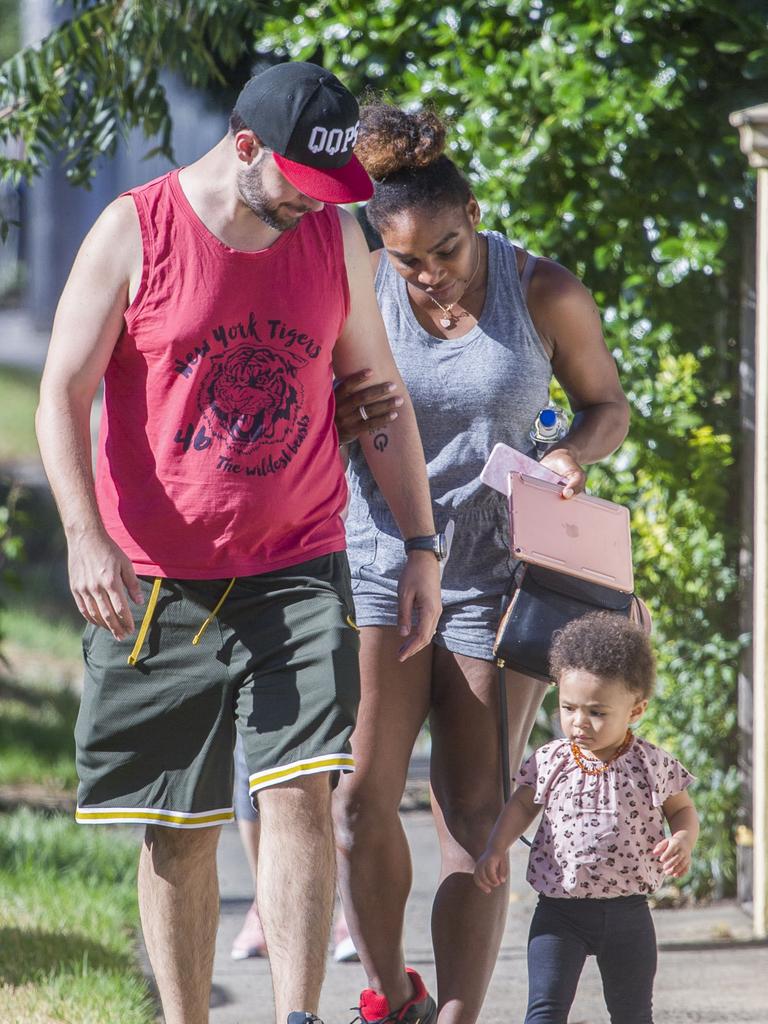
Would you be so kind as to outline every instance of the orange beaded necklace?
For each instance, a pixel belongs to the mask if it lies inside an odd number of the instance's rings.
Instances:
[[[588,762],[580,748],[574,741],[569,744],[575,761],[583,773],[594,776],[599,775],[607,771],[610,765],[628,749],[634,739],[632,731],[628,728],[625,736],[621,744],[611,756],[604,762],[592,757]]]

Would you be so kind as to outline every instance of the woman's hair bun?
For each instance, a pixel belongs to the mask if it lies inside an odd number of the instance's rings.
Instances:
[[[360,124],[355,153],[371,177],[379,181],[401,171],[424,168],[435,162],[444,152],[446,130],[442,122],[434,112],[428,109],[412,114],[385,103],[369,103],[362,107],[360,113]]]

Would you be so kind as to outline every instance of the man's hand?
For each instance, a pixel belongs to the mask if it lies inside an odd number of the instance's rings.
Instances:
[[[397,417],[397,408],[403,404],[403,398],[395,395],[396,385],[390,382],[365,386],[372,373],[371,369],[365,369],[338,382],[334,391],[336,406],[335,422],[339,436],[340,443],[345,444],[353,441],[366,430],[379,429],[387,425]],[[361,412],[361,407],[365,413],[365,418]]]
[[[109,630],[116,640],[122,640],[133,633],[135,627],[128,601],[128,594],[136,604],[144,603],[138,579],[131,563],[122,551],[105,533],[99,531],[83,535],[70,543],[69,564],[70,588],[79,611],[87,621]]]
[[[659,860],[666,875],[675,878],[683,877],[690,869],[692,857],[692,844],[686,832],[680,832],[670,837],[666,837],[658,843],[652,852]]]
[[[573,455],[567,447],[558,447],[548,452],[541,458],[540,463],[557,474],[564,479],[562,496],[567,499],[584,490],[586,481],[586,472],[576,460]]]
[[[403,662],[429,644],[433,638],[442,609],[439,564],[432,551],[410,551],[398,584],[398,624],[400,636],[408,638],[398,651],[398,661]],[[416,611],[416,623],[412,622]]]
[[[488,847],[477,861],[474,871],[474,882],[485,894],[490,894],[493,889],[505,883],[508,877],[508,858],[506,852],[500,853]]]

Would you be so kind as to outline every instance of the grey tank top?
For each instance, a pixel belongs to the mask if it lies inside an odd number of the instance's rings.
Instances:
[[[529,432],[537,413],[548,403],[551,365],[526,308],[512,243],[498,232],[483,232],[488,244],[488,282],[485,303],[477,325],[462,338],[442,340],[432,336],[418,323],[409,301],[405,283],[383,252],[375,278],[376,293],[395,360],[413,402],[425,454],[437,529],[447,520],[479,515],[506,518],[506,500],[478,479],[493,446],[501,441],[526,454],[534,454]],[[359,528],[373,515],[378,522],[386,515],[386,505],[358,444],[350,445],[350,504],[347,525]]]

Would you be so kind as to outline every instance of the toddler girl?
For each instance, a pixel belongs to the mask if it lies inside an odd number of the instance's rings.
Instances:
[[[633,734],[630,728],[644,713],[654,684],[654,659],[646,633],[627,620],[610,613],[596,613],[574,621],[555,636],[551,653],[551,676],[559,688],[560,717],[565,738],[546,743],[525,762],[515,779],[519,786],[502,811],[475,869],[475,882],[486,894],[508,878],[508,850],[542,810],[542,819],[531,848],[527,880],[540,895],[531,926],[528,947],[529,999],[525,1024],[566,1024],[586,956],[596,955],[612,1024],[652,1024],[652,988],[656,965],[656,942],[646,896],[661,885],[664,876],[681,877],[688,871],[698,831],[698,817],[686,789],[694,778],[669,754]],[[665,818],[671,834],[665,838]]]

